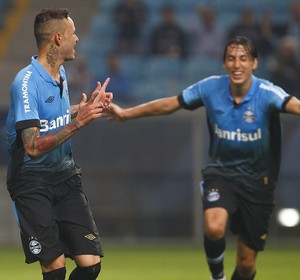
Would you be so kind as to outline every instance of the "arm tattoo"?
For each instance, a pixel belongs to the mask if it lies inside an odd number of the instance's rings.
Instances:
[[[76,119],[73,119],[70,123],[54,133],[52,133],[42,136],[39,135],[39,128],[30,128],[22,130],[22,139],[25,151],[33,158],[36,158],[50,152],[59,146],[70,138],[80,129],[80,125]]]
[[[78,113],[78,109],[79,105],[72,105],[71,108],[71,119],[75,118],[76,117]]]
[[[27,128],[29,129],[24,129],[22,132],[22,139],[25,150],[30,150],[34,149],[34,143],[37,137],[39,137],[39,130],[36,128]]]

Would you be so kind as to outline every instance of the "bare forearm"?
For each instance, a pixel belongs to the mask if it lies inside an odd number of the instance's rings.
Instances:
[[[292,97],[292,99],[291,97],[287,103],[286,102],[285,110],[289,113],[300,115],[300,100],[298,98],[294,97]]]
[[[39,135],[39,130],[36,128],[32,128],[26,129],[22,131],[22,139],[25,150],[28,155],[32,158],[37,158],[45,154],[50,152],[59,146],[70,138],[79,130],[80,126],[77,120],[73,119],[69,124],[57,131],[57,132],[42,136]]]
[[[123,111],[123,119],[125,120],[129,119],[133,119],[141,117],[154,116],[171,114],[172,113],[179,109],[180,107],[177,97],[167,97],[169,98],[164,98],[151,101],[131,108],[129,108]]]

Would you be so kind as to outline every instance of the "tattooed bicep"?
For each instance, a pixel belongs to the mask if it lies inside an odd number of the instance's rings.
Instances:
[[[27,148],[28,149],[32,148],[37,137],[39,137],[39,128],[35,127],[30,127],[32,128],[27,128],[23,130],[22,129],[21,135],[23,144],[25,149]]]

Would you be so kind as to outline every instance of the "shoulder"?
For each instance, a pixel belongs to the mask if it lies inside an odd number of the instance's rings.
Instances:
[[[210,76],[197,82],[196,84],[198,87],[204,89],[202,90],[214,91],[225,86],[229,84],[229,79],[228,75],[213,75],[215,76]]]
[[[271,82],[271,81],[255,77],[254,78],[256,81],[258,88],[259,91],[266,94],[278,96],[279,98],[284,99],[289,96],[290,96],[289,94],[285,92],[285,90]]]
[[[226,75],[222,75],[220,76],[216,75],[214,76],[210,76],[201,80],[191,85],[184,90],[186,92],[190,92],[199,91],[203,93],[208,93],[212,91],[216,91],[217,90],[225,87],[229,82],[229,77]]]
[[[256,98],[260,100],[260,104],[263,104],[263,106],[270,106],[273,108],[277,108],[277,110],[282,111],[284,110],[284,106],[292,96],[287,93],[280,87],[267,80],[263,79],[256,78],[257,84],[257,86],[255,90]]]
[[[21,84],[26,85],[33,80],[34,80],[34,76],[36,75],[35,70],[35,68],[31,66],[33,65],[28,65],[17,73],[13,81],[13,84]]]
[[[227,75],[223,75],[225,76],[210,76],[197,82],[194,84],[183,90],[182,95],[182,97],[185,101],[187,103],[195,102],[196,101],[200,104],[205,103],[205,100],[207,100],[215,98],[216,94],[219,95],[224,95],[224,90],[228,89],[229,87],[227,86],[229,82],[229,79]]]

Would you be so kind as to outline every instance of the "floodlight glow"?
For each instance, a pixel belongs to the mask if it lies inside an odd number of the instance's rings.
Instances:
[[[300,224],[300,215],[298,210],[296,209],[290,208],[286,208],[284,209],[279,210],[277,218],[280,225],[286,227],[294,227]]]

